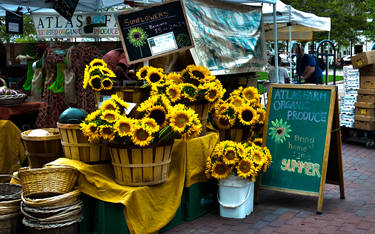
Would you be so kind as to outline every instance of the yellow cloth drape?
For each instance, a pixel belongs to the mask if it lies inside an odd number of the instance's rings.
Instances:
[[[22,163],[25,159],[25,152],[24,147],[21,141],[21,136],[20,138],[21,131],[14,123],[8,120],[0,120],[0,174],[11,174],[19,169]]]
[[[153,186],[134,187],[122,186],[115,183],[113,169],[110,164],[90,165],[77,161],[64,158],[60,158],[50,164],[63,164],[72,166],[76,168],[81,172],[78,181],[78,189],[84,193],[97,199],[108,202],[117,203],[122,203],[125,207],[124,212],[127,224],[131,233],[153,233],[158,231],[170,222],[173,218],[180,204],[184,185],[187,187],[195,183],[207,181],[204,175],[205,160],[212,151],[219,138],[217,133],[212,133],[186,142],[179,140],[175,140],[172,151],[172,156],[169,174],[168,181],[162,184]]]

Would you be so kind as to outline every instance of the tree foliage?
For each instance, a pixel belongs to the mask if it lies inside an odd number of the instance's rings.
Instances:
[[[38,41],[37,38],[35,28],[32,19],[33,18],[29,15],[24,15],[23,18],[23,26],[24,32],[23,30],[23,35],[9,34],[6,31],[5,21],[5,17],[0,17],[0,37],[3,41],[8,43],[11,42],[34,42]]]
[[[348,46],[352,42],[353,44],[361,40],[359,37],[370,27],[366,20],[368,16],[367,9],[370,2],[373,6],[372,10],[375,10],[375,0],[283,0],[284,3],[290,5],[299,10],[316,14],[317,16],[330,17],[331,21],[331,27],[330,38],[338,43],[338,46]],[[322,33],[314,33],[314,39],[319,41],[327,38],[327,32]],[[372,24],[371,27],[375,27]]]

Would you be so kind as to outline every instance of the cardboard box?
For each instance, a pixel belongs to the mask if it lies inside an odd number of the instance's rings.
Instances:
[[[361,102],[356,102],[355,105],[355,115],[359,115],[375,117],[375,104],[371,103]]]
[[[371,64],[371,65],[366,66],[359,69],[360,76],[361,75],[375,75],[375,64]]]
[[[363,102],[375,104],[375,94],[359,94],[357,98],[358,103],[359,102]]]
[[[375,76],[361,76],[360,79],[360,88],[369,89],[375,89]]]
[[[355,56],[352,56],[351,59],[353,67],[354,68],[359,68],[363,67],[367,65],[374,64],[375,62],[375,51],[367,51],[369,52],[364,52],[359,54]]]
[[[375,130],[375,117],[366,116],[360,115],[355,115],[355,118],[354,127],[358,129],[366,130],[370,131]]]

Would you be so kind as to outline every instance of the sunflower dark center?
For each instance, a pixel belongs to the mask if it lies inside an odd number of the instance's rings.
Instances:
[[[261,161],[261,157],[259,153],[255,153],[254,156],[254,160],[257,162]]]
[[[113,133],[112,129],[110,128],[103,128],[103,133],[109,135]]]
[[[151,111],[151,112],[149,117],[154,119],[157,123],[159,125],[163,125],[164,122],[166,117],[164,111],[158,109],[156,110]]]
[[[130,130],[130,125],[127,123],[121,123],[119,127],[121,131],[125,132],[129,132]]]
[[[226,169],[225,165],[221,164],[218,164],[215,169],[216,173],[221,175],[224,174],[225,174],[226,170]]]
[[[246,173],[250,171],[250,166],[248,162],[242,162],[239,167],[241,171],[242,172]]]
[[[242,112],[242,117],[244,121],[249,122],[253,119],[253,115],[251,111],[250,110],[246,110]]]
[[[132,36],[135,40],[139,40],[141,38],[141,34],[138,32],[134,32],[132,35]]]
[[[215,98],[217,95],[217,90],[210,90],[209,93],[209,97],[211,98]]]
[[[94,78],[91,82],[92,86],[97,89],[101,88],[101,79],[99,78]]]
[[[204,78],[204,76],[202,72],[198,71],[193,71],[192,74],[196,77],[200,78],[200,79]]]
[[[228,119],[224,118],[220,118],[219,121],[220,124],[224,126],[228,126],[230,124]]]
[[[171,89],[169,90],[169,94],[171,97],[175,97],[177,95],[177,91],[173,89]]]
[[[145,71],[141,72],[141,77],[144,78],[147,76],[147,70],[143,70]]]
[[[181,128],[182,126],[183,128],[188,121],[189,120],[187,116],[183,114],[179,114],[181,115],[176,116],[176,125]]]
[[[231,150],[227,152],[226,157],[227,159],[232,160],[235,158],[235,153]]]
[[[104,80],[103,82],[103,86],[106,87],[110,87],[111,86],[111,82],[108,80]]]
[[[150,77],[150,81],[154,83],[154,82],[158,82],[161,78],[159,74],[155,73],[153,73]]]
[[[138,139],[142,141],[146,140],[148,138],[149,134],[146,130],[142,129],[140,129],[136,131],[137,140]]]
[[[98,127],[93,126],[90,126],[90,132],[96,132],[97,128]]]
[[[105,117],[105,119],[110,120],[115,120],[115,116],[112,114],[107,114]]]

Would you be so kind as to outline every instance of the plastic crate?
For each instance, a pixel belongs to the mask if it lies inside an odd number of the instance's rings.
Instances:
[[[81,224],[80,230],[80,234],[125,234],[130,233],[125,220],[124,213],[124,206],[121,204],[112,203],[101,201],[86,195],[81,198],[83,200],[84,206],[82,211],[84,218]],[[182,207],[180,206],[177,211],[175,217],[163,228],[159,232],[161,233],[171,229],[176,226],[181,224],[184,222],[182,210]]]
[[[184,217],[184,220],[188,221],[192,221],[213,210],[218,208],[217,195],[218,187],[217,183],[211,182],[205,183],[197,183],[188,188],[184,188],[182,200],[182,204]]]

